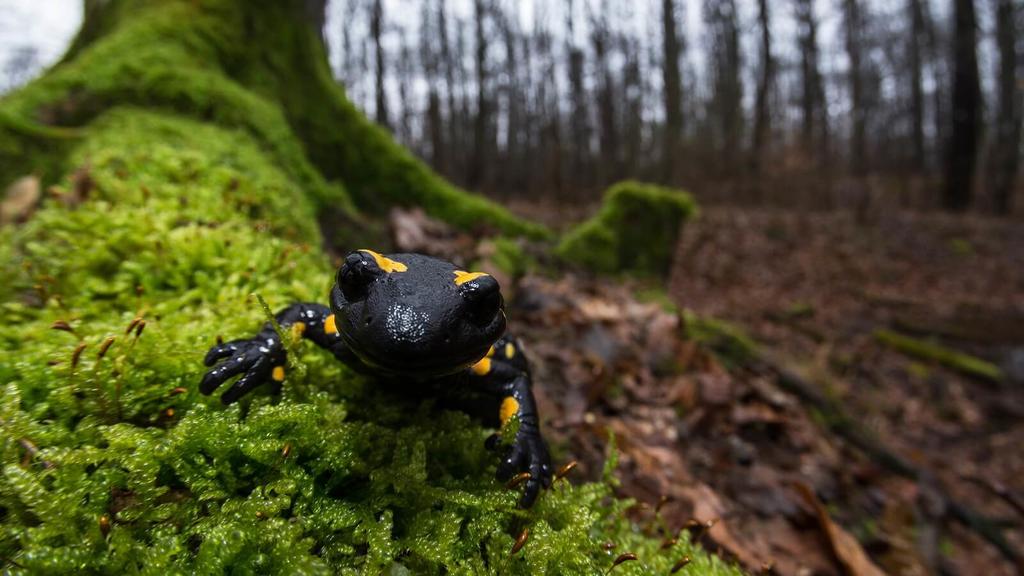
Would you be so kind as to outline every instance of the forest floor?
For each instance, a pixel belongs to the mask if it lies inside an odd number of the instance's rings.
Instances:
[[[931,215],[895,215],[864,223],[844,214],[805,214],[712,208],[684,230],[666,294],[637,283],[603,281],[572,274],[503,279],[512,326],[532,359],[547,434],[561,460],[578,459],[581,478],[597,478],[610,429],[621,452],[621,493],[639,500],[633,514],[642,528],[670,539],[684,529],[706,546],[756,571],[784,574],[1012,574],[1020,572],[1024,545],[1024,226],[999,221]],[[409,217],[391,219],[400,249],[427,250],[457,259],[487,258],[489,248]],[[753,339],[727,338],[715,354],[715,334],[731,333],[717,323],[711,336],[679,309],[731,322]],[[902,334],[939,347],[913,357],[898,350]],[[961,363],[949,351],[959,350],[985,362]],[[551,210],[516,207],[534,218]]]

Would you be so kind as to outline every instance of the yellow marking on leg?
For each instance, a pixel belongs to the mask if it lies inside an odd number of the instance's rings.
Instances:
[[[337,334],[341,333],[337,329],[335,315],[331,314],[325,319],[324,324],[324,329],[325,333],[330,334]]]
[[[492,346],[490,346],[486,355],[487,358],[492,358],[495,353],[495,348],[493,344]]]
[[[281,366],[277,366],[273,368],[272,375],[273,380],[279,382],[283,382],[285,379],[285,369]]]
[[[291,327],[292,337],[294,341],[301,339],[305,331],[307,326],[304,322],[295,322]]]
[[[515,346],[511,343],[506,343],[504,350],[504,354],[507,359],[511,359],[515,356],[516,352]]]
[[[499,411],[499,417],[502,427],[514,416],[518,414],[520,407],[519,402],[514,397],[508,396],[502,402]]]
[[[455,279],[454,282],[458,286],[484,276],[489,276],[488,274],[481,272],[468,272],[460,270],[454,270]]]
[[[360,249],[359,251],[369,254],[374,258],[378,266],[384,271],[389,273],[394,272],[405,272],[408,268],[405,264],[388,258],[378,253],[368,249]]]
[[[483,376],[488,374],[491,370],[491,365],[492,361],[489,357],[485,357],[471,367],[472,372],[479,376]]]

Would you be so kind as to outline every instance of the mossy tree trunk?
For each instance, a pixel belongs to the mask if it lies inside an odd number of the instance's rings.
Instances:
[[[519,220],[501,208],[449,185],[355,109],[331,75],[319,26],[323,21],[325,0],[293,0],[251,3],[244,0],[87,0],[84,24],[64,59],[42,78],[0,102],[0,142],[0,179],[10,181],[27,166],[55,180],[54,166],[68,149],[72,133],[51,134],[54,128],[83,128],[109,108],[128,105],[178,112],[226,126],[245,128],[272,150],[318,202],[346,203],[346,195],[362,211],[378,212],[394,204],[421,205],[432,214],[461,227],[479,226],[512,234],[545,235],[541,226]]]

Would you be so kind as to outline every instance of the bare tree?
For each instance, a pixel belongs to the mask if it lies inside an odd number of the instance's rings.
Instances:
[[[370,21],[370,31],[375,50],[376,75],[375,80],[376,122],[388,128],[389,122],[385,84],[386,71],[385,66],[385,53],[382,41],[384,23],[383,4],[382,0],[373,0]]]
[[[795,7],[798,30],[798,46],[800,50],[801,95],[800,100],[802,115],[802,142],[805,150],[809,153],[816,150],[820,152],[826,150],[828,129],[824,97],[824,87],[819,66],[819,53],[817,35],[818,22],[814,10],[813,0],[795,0]]]
[[[664,86],[664,100],[665,116],[663,161],[663,178],[669,182],[674,182],[677,173],[676,163],[684,127],[682,109],[682,86],[680,64],[683,48],[682,42],[677,31],[676,0],[662,0],[663,48],[663,60],[662,67]]]
[[[410,85],[417,73],[412,56],[412,51],[405,35],[402,35],[396,72],[398,79],[399,110],[396,117],[398,122],[396,129],[399,140],[411,147],[414,145],[413,138],[413,105]]]
[[[571,149],[571,172],[576,179],[577,192],[589,185],[589,169],[588,164],[590,148],[590,130],[587,97],[584,81],[585,56],[583,50],[576,45],[575,38],[576,33],[575,20],[575,3],[571,0],[567,4],[567,21],[568,37],[566,43],[566,48],[568,55],[568,76],[570,95],[570,132],[572,140]]]
[[[923,172],[925,165],[924,89],[923,82],[925,39],[925,12],[922,3],[926,0],[908,0],[908,7],[910,26],[910,32],[907,36],[908,46],[908,60],[911,101],[910,109],[911,115],[912,169],[918,173]]]
[[[769,107],[769,99],[774,86],[775,60],[772,53],[772,38],[770,24],[770,17],[768,0],[758,0],[758,27],[760,34],[760,59],[758,80],[755,105],[752,152],[751,154],[754,175],[760,172],[767,143],[768,137],[771,131],[771,117]]]
[[[527,114],[525,88],[521,83],[520,72],[520,35],[517,24],[518,19],[515,13],[511,15],[496,10],[495,14],[497,18],[505,50],[504,66],[505,72],[503,95],[505,118],[505,157],[501,177],[501,185],[505,191],[522,186],[522,159],[524,154],[525,120]],[[513,4],[512,10],[516,9],[517,4]]]
[[[977,24],[974,0],[955,0],[955,22],[954,55],[955,75],[953,89],[951,138],[947,147],[946,182],[943,199],[944,208],[954,211],[964,211],[969,207],[973,194],[973,185],[981,120],[981,97],[977,53]]]
[[[474,119],[473,134],[474,144],[468,184],[474,188],[482,188],[489,184],[489,162],[492,143],[490,139],[491,105],[489,90],[490,80],[489,76],[487,23],[489,8],[487,0],[474,0],[475,59],[476,85],[476,115]]]
[[[1012,200],[1019,165],[1022,115],[1021,104],[1024,96],[1018,71],[1019,64],[1018,43],[1020,9],[1013,0],[995,0],[996,24],[996,39],[999,56],[997,117],[995,123],[995,139],[990,168],[990,191],[993,201],[993,208],[997,214],[1008,214],[1012,212]]]
[[[642,161],[643,145],[643,135],[645,124],[643,113],[645,102],[643,75],[641,64],[640,42],[636,39],[623,36],[621,49],[625,59],[622,82],[622,93],[623,111],[622,115],[623,137],[623,169],[630,171],[635,175],[645,172]]]
[[[863,48],[865,41],[864,37],[863,6],[856,0],[842,0],[845,34],[845,47],[848,59],[848,80],[851,108],[851,127],[850,158],[852,171],[856,175],[863,175],[866,169],[865,162],[867,144],[866,139],[867,107],[865,100],[864,86],[865,78]]]
[[[432,0],[422,0],[420,25],[420,59],[428,89],[426,117],[426,131],[429,142],[429,156],[432,166],[443,174],[447,173],[447,158],[445,147],[445,131],[441,108],[440,90],[439,86],[442,82],[441,73],[442,63],[438,46],[441,36],[435,29],[437,21],[432,14]]]
[[[703,9],[705,21],[709,29],[710,38],[709,57],[714,80],[713,91],[713,98],[710,105],[714,123],[712,133],[716,135],[721,152],[720,158],[727,163],[735,162],[741,136],[742,118],[742,90],[738,16],[734,0],[705,0]]]
[[[616,99],[615,82],[609,65],[610,53],[614,46],[608,18],[608,1],[604,0],[599,13],[591,15],[591,42],[593,47],[595,68],[599,78],[598,93],[599,139],[600,161],[597,168],[599,185],[603,186],[621,177],[619,162],[620,146],[615,103]]]

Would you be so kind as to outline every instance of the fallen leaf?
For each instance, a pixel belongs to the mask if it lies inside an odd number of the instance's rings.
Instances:
[[[25,221],[34,211],[38,203],[41,193],[39,176],[29,175],[18,179],[9,185],[6,190],[3,199],[0,203],[0,224],[8,224]]]
[[[833,521],[824,507],[811,488],[802,482],[795,482],[794,486],[805,502],[816,511],[819,527],[828,539],[833,552],[843,567],[846,573],[852,576],[886,576],[872,561],[856,539],[844,529]]]

